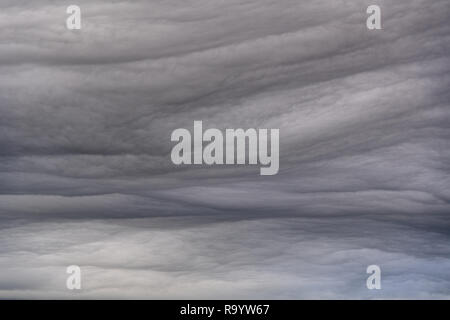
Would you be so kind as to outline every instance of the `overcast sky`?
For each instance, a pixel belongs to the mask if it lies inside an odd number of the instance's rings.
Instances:
[[[448,0],[359,1],[355,0],[208,0],[90,1],[0,0],[0,298],[450,298],[450,5]],[[203,128],[280,128],[280,172],[273,176],[259,176],[259,166],[175,166],[170,160],[172,130],[179,128],[193,129],[193,120],[203,120]],[[82,30],[66,30],[66,8],[71,3],[82,7]],[[66,290],[66,267],[75,264],[82,268],[82,291]],[[373,263],[382,269],[382,290],[366,289],[366,268]],[[371,3],[381,6],[382,30],[368,30],[366,9]]]

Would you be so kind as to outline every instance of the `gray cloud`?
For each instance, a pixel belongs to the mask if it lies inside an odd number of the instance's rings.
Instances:
[[[65,5],[51,1],[0,1],[0,237],[0,297],[75,297],[65,289],[65,266],[78,263],[87,275],[80,297],[189,298],[211,297],[274,298],[449,298],[449,291],[450,134],[449,130],[450,8],[447,1],[381,1],[383,31],[368,31],[365,24],[368,1],[223,1],[81,1],[83,30],[65,30]],[[257,166],[174,166],[170,160],[170,132],[181,127],[192,129],[194,120],[203,120],[204,127],[231,128],[280,128],[280,172],[277,176],[261,177]],[[364,288],[367,264],[379,264],[383,271],[383,290],[375,293]]]

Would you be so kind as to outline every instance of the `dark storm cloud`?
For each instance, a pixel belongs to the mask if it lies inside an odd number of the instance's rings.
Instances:
[[[0,1],[0,224],[2,229],[0,297],[65,297],[63,267],[72,264],[89,265],[90,280],[84,292],[87,297],[206,297],[227,297],[239,290],[241,297],[263,296],[309,297],[383,297],[369,294],[364,287],[365,267],[373,263],[389,268],[385,297],[448,297],[450,290],[448,269],[450,193],[449,140],[450,30],[448,1],[380,1],[383,30],[370,31],[365,27],[367,1],[140,1],[76,1],[82,10],[82,31],[65,30],[65,4],[51,1]],[[197,166],[175,167],[170,160],[172,130],[182,127],[192,130],[193,120],[202,120],[205,128],[280,128],[280,171],[277,176],[261,177],[257,167],[240,166],[216,167]],[[408,274],[417,275],[414,285]]]

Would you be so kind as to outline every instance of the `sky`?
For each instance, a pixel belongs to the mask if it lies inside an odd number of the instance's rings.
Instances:
[[[54,1],[44,0],[0,0],[0,298],[7,299],[212,299],[450,299],[450,125],[450,3],[446,0],[357,1],[245,0]],[[258,166],[173,165],[170,155],[174,144],[170,139],[173,129],[192,129],[195,120],[203,121],[203,128],[280,128],[280,168],[277,175],[260,176]],[[82,290],[66,289],[66,266],[79,265],[82,271]],[[81,8],[82,30],[66,29],[66,7],[74,3]],[[380,5],[382,30],[368,30],[366,8],[372,4]],[[382,290],[367,290],[368,265],[380,265]]]

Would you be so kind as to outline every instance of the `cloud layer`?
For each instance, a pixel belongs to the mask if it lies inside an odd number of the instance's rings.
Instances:
[[[77,1],[82,11],[82,30],[72,31],[65,29],[65,6],[49,1],[0,1],[0,297],[5,298],[110,298],[450,298],[450,125],[450,30],[448,1],[378,1],[382,11],[382,30],[370,31],[366,27],[368,1],[244,1]],[[261,177],[257,166],[175,166],[170,162],[171,132],[177,128],[192,129],[194,120],[202,120],[205,128],[280,128],[280,170],[277,176]],[[65,289],[65,266],[79,264],[83,271],[83,291],[75,293]],[[382,291],[375,292],[365,289],[366,266],[379,264],[383,272]]]

